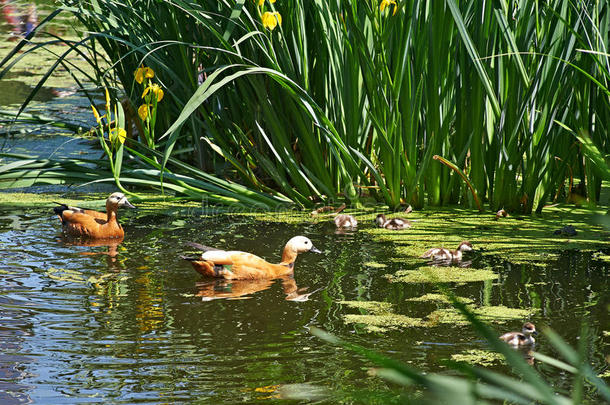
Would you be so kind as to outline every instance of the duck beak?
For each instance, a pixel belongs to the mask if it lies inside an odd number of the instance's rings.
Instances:
[[[121,207],[132,208],[130,209],[135,209],[136,207],[129,202],[125,197],[121,202],[120,205]]]
[[[313,246],[312,246],[310,250],[308,251],[315,253],[319,253],[319,254],[323,252],[321,251]]]
[[[537,336],[538,334],[538,332],[537,331],[533,331],[531,334],[534,336]]]

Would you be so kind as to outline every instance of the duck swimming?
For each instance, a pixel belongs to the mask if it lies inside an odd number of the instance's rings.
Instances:
[[[423,254],[420,258],[430,258],[435,261],[458,262],[462,260],[462,253],[473,250],[472,244],[467,241],[462,241],[456,250],[451,250],[444,248],[434,248],[430,249]]]
[[[106,202],[106,212],[101,212],[73,207],[58,203],[60,205],[54,208],[54,212],[58,215],[62,223],[63,232],[67,235],[97,239],[124,238],[124,231],[117,219],[117,211],[119,207],[135,208],[126,198],[123,193],[115,192],[109,196]]]
[[[308,252],[321,253],[306,236],[295,236],[287,242],[283,250],[282,258],[280,264],[272,264],[257,256],[250,253],[238,251],[226,251],[195,244],[190,244],[204,250],[200,257],[194,258],[182,256],[183,259],[188,260],[196,271],[207,277],[217,277],[227,279],[272,279],[293,274],[296,257],[300,253]]]
[[[411,227],[411,222],[403,218],[396,218],[386,219],[385,214],[378,214],[375,221],[378,227],[393,230],[397,230],[406,229]]]
[[[528,322],[524,324],[521,332],[510,332],[503,335],[498,338],[504,341],[510,345],[515,346],[523,346],[532,345],[535,343],[535,339],[532,336],[538,335],[534,323]]]
[[[342,214],[335,216],[334,221],[334,222],[337,228],[356,228],[358,224],[357,220],[351,215],[343,214]]]

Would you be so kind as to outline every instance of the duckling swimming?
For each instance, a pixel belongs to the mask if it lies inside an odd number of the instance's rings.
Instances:
[[[358,224],[357,220],[351,215],[345,214],[341,214],[336,216],[335,215],[334,222],[337,228],[356,228]]]
[[[106,202],[106,212],[101,212],[73,207],[58,203],[60,205],[53,210],[61,220],[64,233],[69,235],[97,239],[124,238],[124,231],[117,218],[117,211],[119,207],[135,208],[126,198],[124,194],[119,192],[115,192],[109,196]]]
[[[239,251],[226,251],[195,244],[192,246],[197,246],[204,251],[200,257],[194,258],[182,256],[183,259],[190,261],[194,269],[205,277],[216,277],[233,280],[236,279],[273,279],[293,274],[294,270],[294,265],[296,258],[299,253],[308,252],[321,253],[306,236],[295,236],[287,242],[284,248],[282,258],[280,264],[272,264],[253,254]]]
[[[411,222],[403,218],[396,218],[386,219],[385,214],[378,214],[375,221],[378,227],[393,230],[397,230],[406,229],[411,227]]]
[[[458,262],[462,260],[462,256],[463,252],[472,251],[473,249],[472,244],[467,241],[462,241],[456,250],[451,250],[444,248],[434,248],[430,249],[423,254],[420,258],[430,258],[434,261],[453,262]]]
[[[513,346],[523,346],[532,345],[535,343],[535,339],[532,337],[538,335],[534,324],[530,322],[524,324],[521,332],[510,332],[502,335],[498,338]]]

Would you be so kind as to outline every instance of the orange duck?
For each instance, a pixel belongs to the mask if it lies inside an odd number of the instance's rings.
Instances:
[[[119,207],[135,208],[126,198],[123,193],[115,192],[109,196],[106,202],[106,212],[101,212],[73,207],[68,206],[64,204],[54,208],[54,211],[59,217],[62,222],[62,227],[65,234],[72,236],[100,239],[124,238],[124,231],[117,219],[117,211]]]
[[[224,251],[193,243],[189,244],[203,250],[201,256],[194,258],[182,256],[183,259],[190,261],[195,270],[206,277],[215,277],[233,280],[238,279],[273,279],[294,274],[294,263],[299,253],[308,252],[321,253],[306,236],[296,236],[289,240],[284,248],[280,264],[272,264],[253,254],[239,251]]]

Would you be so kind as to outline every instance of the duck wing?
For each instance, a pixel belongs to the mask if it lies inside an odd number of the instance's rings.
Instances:
[[[214,248],[194,242],[186,242],[185,244],[192,247],[202,251],[203,252],[216,250],[217,251],[221,249]]]
[[[107,219],[107,212],[102,212],[91,210],[84,209],[77,207],[69,206],[65,204],[53,202],[59,206],[53,208],[54,212],[63,220],[63,212],[70,211],[74,213],[79,213],[91,216],[95,218],[102,219]]]

